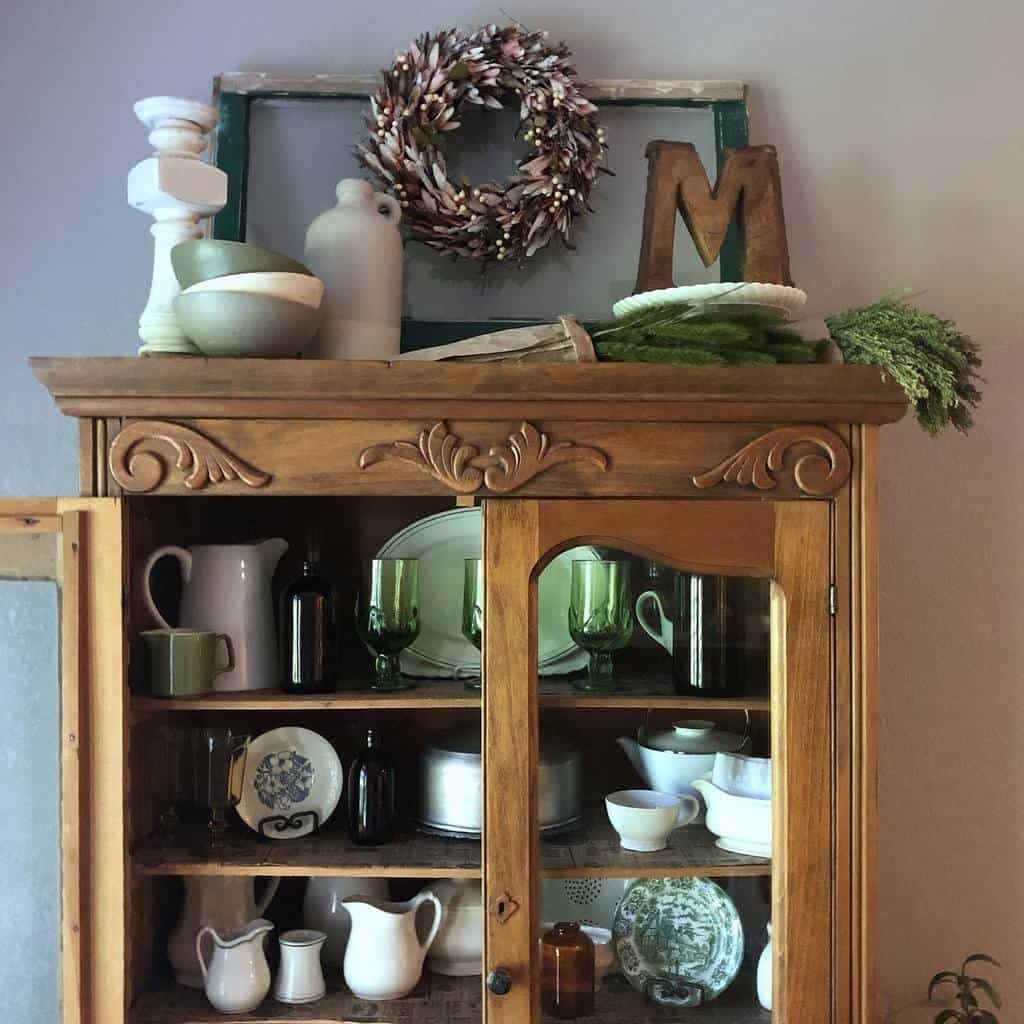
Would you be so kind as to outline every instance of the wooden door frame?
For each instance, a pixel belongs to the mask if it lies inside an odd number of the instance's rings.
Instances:
[[[53,535],[59,539],[54,563],[20,567],[19,578],[55,582],[59,590],[60,656],[61,1024],[93,1024],[125,1018],[124,925],[126,862],[123,806],[124,688],[121,602],[122,530],[120,502],[116,499],[14,499],[0,499],[0,534]]]
[[[540,1020],[536,943],[539,915],[536,754],[539,731],[537,691],[536,581],[544,567],[560,552],[581,544],[610,545],[696,572],[772,578],[773,661],[772,713],[775,858],[773,896],[776,1016],[790,1024],[831,1019],[833,1002],[833,834],[830,796],[836,784],[833,762],[832,622],[829,604],[833,555],[831,506],[826,500],[781,502],[510,499],[484,502],[485,612],[491,627],[485,629],[484,676],[485,807],[484,814],[485,972],[503,966],[512,975],[512,991],[501,997],[483,991],[487,1024],[523,1024]],[[789,756],[791,750],[812,769],[800,772]],[[791,928],[801,930],[805,943],[787,942]],[[826,787],[816,766],[826,773]]]

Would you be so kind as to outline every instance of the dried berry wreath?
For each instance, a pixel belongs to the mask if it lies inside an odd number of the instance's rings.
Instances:
[[[422,35],[386,70],[366,120],[372,134],[359,148],[361,159],[384,187],[401,201],[404,221],[412,237],[437,250],[484,263],[522,261],[546,246],[557,232],[568,246],[572,225],[587,209],[606,147],[604,132],[597,122],[597,108],[578,91],[566,44],[549,45],[546,32],[488,25],[470,35],[457,29]],[[519,97],[521,135],[531,148],[508,183],[451,181],[444,156],[446,134],[460,127],[459,117],[472,105],[499,110],[510,96]]]

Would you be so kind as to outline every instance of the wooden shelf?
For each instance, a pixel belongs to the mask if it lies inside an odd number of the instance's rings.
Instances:
[[[443,679],[422,679],[410,690],[387,693],[344,686],[333,693],[316,696],[296,696],[274,691],[259,691],[247,693],[217,693],[195,698],[168,699],[137,695],[131,698],[132,711],[143,714],[156,712],[271,711],[335,711],[401,709],[452,709],[481,707],[481,692],[467,689],[463,680]],[[770,710],[769,698],[706,698],[682,696],[674,693],[671,678],[666,674],[637,674],[625,674],[620,680],[620,690],[609,694],[581,692],[573,688],[573,677],[542,677],[539,683],[538,704],[545,708],[610,709],[664,709],[686,711],[743,711],[766,712]]]
[[[270,997],[251,1014],[225,1016],[212,1008],[201,991],[171,984],[139,996],[129,1012],[129,1024],[219,1024],[236,1020],[260,1024],[284,1021],[336,1024],[380,1022],[384,1024],[437,1024],[438,1020],[471,1024],[482,1019],[482,982],[479,976],[451,978],[425,972],[416,990],[404,999],[379,1003],[359,1001],[345,988],[338,972],[327,973],[328,994],[321,1001],[296,1007],[279,1004]],[[769,1024],[772,1016],[758,1005],[752,978],[744,971],[724,994],[707,1006],[691,1009],[664,1009],[652,1006],[617,974],[600,982],[593,1015],[579,1020],[579,1024],[750,1024]]]
[[[333,693],[313,696],[292,695],[272,690],[234,693],[214,693],[200,697],[169,699],[138,695],[131,697],[131,708],[135,712],[204,711],[331,711],[397,709],[428,709],[479,708],[481,704],[480,692],[467,689],[464,680],[442,679],[422,679],[411,689],[393,692],[383,692],[343,685]]]
[[[722,698],[707,698],[686,696],[675,694],[671,677],[668,673],[624,672],[618,679],[619,689],[611,693],[588,693],[577,690],[573,685],[574,677],[541,677],[539,683],[538,706],[550,708],[614,709],[668,709],[696,711],[770,711],[770,699],[752,697]]]
[[[481,878],[481,848],[480,841],[438,837],[416,832],[403,834],[386,846],[370,848],[353,845],[344,831],[330,829],[301,839],[269,840],[238,830],[230,831],[223,851],[210,850],[204,827],[183,828],[173,842],[155,836],[143,842],[132,854],[135,871],[147,875],[211,875],[436,877]],[[540,841],[541,875],[548,878],[701,876],[708,877],[771,875],[771,861],[728,852],[715,847],[714,837],[700,824],[673,831],[667,849],[653,853],[638,853],[622,849],[602,806],[594,806],[578,829],[559,837]]]
[[[694,824],[671,832],[667,849],[651,853],[640,853],[623,849],[615,832],[609,823],[603,806],[592,808],[580,830],[561,837],[542,840],[540,851],[541,876],[547,878],[699,876],[704,877],[746,876],[771,876],[771,860],[733,853],[717,848],[713,835],[701,824]]]
[[[439,1021],[450,1021],[468,1024],[482,1019],[482,981],[480,976],[450,978],[425,971],[417,988],[405,999],[376,1003],[359,1000],[345,987],[338,970],[326,973],[327,995],[319,1002],[294,1006],[278,1003],[270,996],[253,1012],[239,1015],[224,1015],[212,1008],[202,991],[175,984],[171,984],[139,996],[129,1011],[128,1024],[223,1024],[235,1021],[257,1024],[282,1021],[313,1022],[317,1024],[340,1024],[371,1022],[390,1022],[394,1024],[435,1024]]]
[[[155,837],[146,840],[132,853],[135,871],[145,875],[368,876],[430,878],[481,878],[481,847],[479,841],[436,837],[420,833],[401,834],[392,843],[379,847],[360,847],[352,843],[345,831],[330,829],[303,838],[280,840],[264,839],[249,831],[231,830],[222,851],[212,851],[207,844],[205,828],[182,829],[174,842]]]

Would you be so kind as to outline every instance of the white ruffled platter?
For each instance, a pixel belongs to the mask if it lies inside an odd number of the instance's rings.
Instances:
[[[614,317],[620,317],[661,306],[683,302],[703,302],[722,307],[723,314],[732,307],[757,307],[767,312],[777,313],[781,321],[789,321],[800,317],[808,297],[802,290],[787,286],[749,282],[720,282],[660,289],[631,295],[616,302],[613,307]]]

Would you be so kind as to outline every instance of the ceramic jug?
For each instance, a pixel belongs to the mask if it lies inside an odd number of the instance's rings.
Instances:
[[[389,359],[399,354],[402,304],[402,242],[398,227],[401,217],[400,202],[388,194],[374,192],[370,183],[359,179],[344,179],[336,186],[337,205],[320,215],[310,224],[305,241],[305,263],[324,282],[323,321],[320,331],[307,348],[307,356],[337,359]]]
[[[382,1001],[402,998],[410,993],[420,980],[425,957],[441,925],[443,913],[439,899],[431,891],[424,891],[409,901],[402,903],[391,903],[364,897],[352,897],[343,901],[352,918],[352,929],[344,960],[345,983],[358,998],[370,1001]],[[433,919],[425,938],[421,943],[416,930],[416,911],[427,901],[434,907]]]
[[[271,976],[264,949],[264,936],[275,928],[271,921],[259,917],[239,929],[220,935],[214,928],[207,926],[201,929],[196,938],[195,949],[203,979],[206,996],[214,1008],[223,1013],[243,1013],[252,1011],[264,1000],[270,988]],[[213,951],[208,963],[203,954],[203,939],[208,935],[212,938]]]
[[[235,668],[215,677],[212,688],[219,692],[276,688],[279,683],[276,637],[271,588],[272,575],[289,545],[283,539],[275,538],[260,543],[232,545],[197,545],[187,549],[173,545],[159,548],[149,556],[143,569],[144,597],[148,610],[162,628],[171,628],[154,603],[150,582],[151,572],[157,561],[165,556],[177,558],[181,568],[182,591],[179,627],[209,630],[230,635],[235,654]]]
[[[203,980],[195,954],[195,939],[202,926],[210,926],[223,933],[237,930],[254,918],[262,917],[277,891],[280,878],[270,878],[260,899],[255,899],[255,878],[240,876],[185,876],[184,881],[184,899],[179,922],[168,938],[167,953],[178,983],[195,988],[203,988]]]
[[[362,896],[383,901],[387,900],[389,895],[387,881],[381,878],[331,877],[314,876],[310,878],[306,888],[303,903],[303,923],[306,929],[314,929],[325,933],[327,937],[322,956],[324,963],[338,967],[342,967],[351,927],[351,917],[343,902],[347,897]]]

